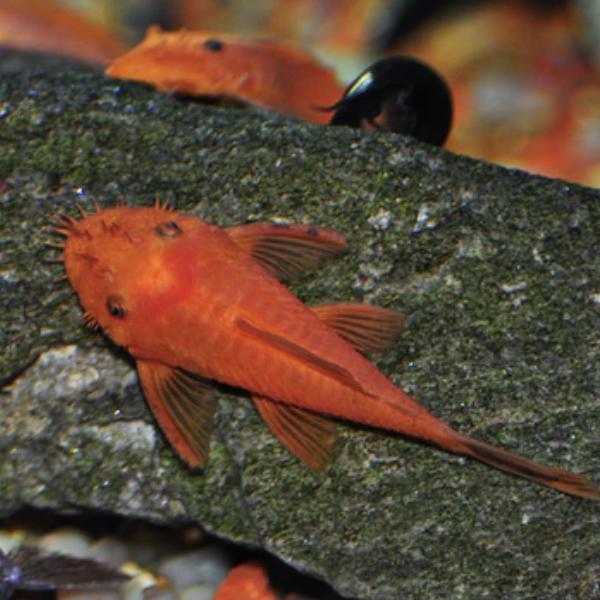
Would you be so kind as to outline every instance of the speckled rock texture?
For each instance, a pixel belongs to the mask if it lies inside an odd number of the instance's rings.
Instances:
[[[108,80],[98,73],[61,74],[4,76],[0,81],[0,418],[0,507],[5,515],[27,504],[62,511],[99,509],[169,523],[198,522],[219,536],[267,549],[297,567],[327,580],[341,593],[360,600],[490,598],[592,599],[600,597],[600,504],[572,498],[501,473],[482,465],[401,438],[342,424],[337,462],[323,475],[312,474],[274,440],[244,393],[222,392],[210,463],[206,471],[192,472],[178,460],[154,422],[139,391],[131,360],[97,331],[84,328],[77,300],[61,277],[62,265],[47,260],[58,252],[45,244],[59,239],[50,232],[48,216],[61,211],[77,216],[77,205],[152,204],[155,198],[170,199],[176,208],[222,226],[275,218],[333,228],[349,237],[350,253],[291,284],[305,302],[363,301],[398,309],[408,317],[404,335],[392,352],[374,358],[376,365],[438,417],[462,432],[545,463],[574,470],[600,481],[600,253],[600,193],[571,184],[531,176],[434,149],[398,136],[309,126],[269,114],[189,105],[141,86]]]

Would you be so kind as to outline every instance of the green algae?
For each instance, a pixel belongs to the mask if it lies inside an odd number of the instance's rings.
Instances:
[[[510,477],[479,464],[357,426],[341,425],[337,462],[320,476],[303,469],[272,437],[245,395],[222,394],[210,463],[205,471],[192,472],[178,461],[159,431],[151,440],[133,435],[127,445],[117,436],[110,444],[97,432],[118,431],[124,420],[143,424],[142,432],[154,431],[152,420],[135,384],[115,386],[114,379],[127,379],[128,359],[111,347],[99,332],[83,329],[77,301],[55,280],[62,268],[47,261],[48,215],[61,211],[77,215],[76,205],[151,204],[157,196],[222,226],[275,218],[330,227],[348,236],[349,254],[292,283],[292,287],[308,304],[341,300],[367,301],[399,309],[408,317],[405,333],[392,352],[374,359],[379,367],[435,414],[459,430],[542,462],[570,468],[600,480],[597,427],[600,375],[598,370],[600,197],[596,191],[507,170],[426,147],[397,136],[307,126],[277,116],[188,105],[140,86],[106,80],[97,74],[77,73],[5,78],[0,83],[0,263],[1,275],[0,382],[22,382],[37,358],[69,344],[98,352],[98,370],[107,379],[97,388],[82,387],[72,399],[23,393],[18,402],[48,416],[40,432],[18,419],[11,388],[3,388],[2,416],[10,431],[0,441],[0,497],[5,511],[26,503],[58,509],[98,508],[170,522],[197,521],[220,535],[264,547],[292,563],[331,581],[338,589],[355,598],[593,598],[600,542],[594,528],[599,507]]]

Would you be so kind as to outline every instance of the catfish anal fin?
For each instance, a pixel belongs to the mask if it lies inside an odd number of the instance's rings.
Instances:
[[[289,450],[309,467],[316,471],[323,471],[331,461],[337,436],[334,423],[328,419],[310,412],[288,405],[283,404],[258,396],[252,397],[261,415],[273,433]]]
[[[310,310],[318,316],[320,320],[332,329],[361,352],[378,352],[389,348],[397,339],[404,324],[404,317],[398,312],[385,308],[355,303],[339,303],[310,307]]]
[[[347,248],[346,238],[330,230],[296,224],[287,224],[255,223],[246,225],[227,228],[225,230],[236,244],[253,256],[266,270],[279,279],[287,279],[315,267],[322,259],[335,257],[341,255]]]
[[[204,380],[184,371],[170,367],[159,362],[138,360],[136,364],[141,384],[147,401],[162,429],[180,457],[191,466],[203,466],[208,458],[210,436],[213,425],[216,403],[212,387]]]

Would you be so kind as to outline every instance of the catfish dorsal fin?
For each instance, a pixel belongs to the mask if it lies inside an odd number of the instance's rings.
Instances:
[[[202,379],[189,373],[163,364],[157,361],[139,360],[136,363],[141,384],[147,401],[162,429],[180,457],[191,466],[201,466],[205,464],[209,451],[209,443],[216,407],[216,401],[212,386]]]
[[[246,225],[227,228],[225,230],[236,244],[253,256],[266,270],[279,279],[288,279],[316,266],[322,259],[336,257],[345,252],[347,245],[344,237],[330,230],[296,224],[282,225],[266,223],[255,223]]]
[[[261,415],[275,436],[296,456],[312,469],[316,471],[323,471],[331,462],[337,436],[334,423],[330,420],[314,413],[258,396],[252,397]]]
[[[318,316],[320,320],[333,329],[357,349],[362,352],[379,352],[388,348],[396,341],[404,324],[404,317],[398,312],[385,308],[355,303],[339,303],[310,307],[310,310]]]

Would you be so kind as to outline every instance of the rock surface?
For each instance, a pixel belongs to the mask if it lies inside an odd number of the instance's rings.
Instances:
[[[374,359],[379,367],[428,409],[458,430],[542,462],[582,472],[600,481],[600,371],[598,367],[600,315],[600,194],[593,190],[511,171],[427,147],[398,136],[308,126],[271,115],[186,104],[138,85],[111,81],[94,72],[3,77],[0,83],[0,342],[0,505],[5,515],[27,504],[61,511],[99,509],[166,522],[196,521],[220,536],[265,548],[292,564],[330,581],[342,594],[366,600],[405,598],[499,598],[593,599],[600,594],[599,504],[562,495],[469,461],[393,436],[343,424],[337,462],[323,475],[312,475],[273,439],[245,394],[222,394],[210,464],[205,472],[191,472],[177,459],[153,421],[139,391],[131,361],[100,334],[83,327],[80,308],[65,282],[57,282],[62,266],[51,262],[49,215],[61,211],[76,216],[76,204],[111,206],[120,201],[140,205],[169,197],[177,208],[223,226],[277,218],[333,228],[349,237],[351,253],[292,284],[293,289],[305,302],[364,301],[400,309],[408,318],[405,334],[392,352]]]

